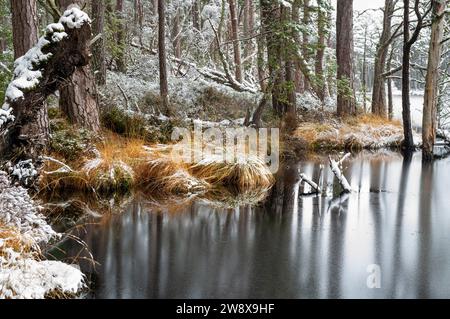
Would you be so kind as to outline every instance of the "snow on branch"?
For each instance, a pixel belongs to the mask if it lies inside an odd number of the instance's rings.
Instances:
[[[437,129],[436,132],[436,136],[440,138],[445,141],[445,142],[450,144],[450,132],[446,130],[442,129]]]
[[[330,167],[332,171],[336,177],[341,186],[346,193],[351,193],[352,189],[349,183],[344,175],[343,176],[342,169],[342,165],[345,160],[352,154],[348,153],[341,158],[337,160],[333,160],[331,156],[329,156]]]
[[[14,104],[25,102],[29,98],[30,100],[33,91],[38,91],[41,96],[33,96],[34,105],[38,101],[42,101],[46,96],[56,90],[55,82],[62,80],[72,74],[75,67],[79,64],[85,64],[87,59],[82,52],[77,52],[76,57],[68,56],[75,53],[69,51],[58,54],[65,47],[77,46],[68,42],[76,41],[80,38],[90,37],[90,27],[85,30],[89,30],[85,36],[81,36],[72,30],[81,29],[84,25],[89,25],[91,21],[87,14],[80,10],[77,6],[73,6],[63,14],[58,23],[53,23],[47,26],[45,30],[45,35],[41,37],[36,45],[32,48],[23,56],[17,59],[14,64],[13,78],[6,90],[5,102],[0,110],[0,127],[6,123],[14,120],[17,115],[17,110],[14,111]],[[51,84],[55,89],[50,90],[46,85]],[[53,69],[48,67],[53,64]],[[60,80],[58,76],[64,76]],[[62,61],[51,61],[59,59]],[[70,66],[71,61],[74,65]]]

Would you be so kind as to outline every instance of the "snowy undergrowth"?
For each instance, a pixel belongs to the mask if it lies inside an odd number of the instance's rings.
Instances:
[[[152,93],[157,97],[159,93],[158,58],[153,55],[144,55],[138,50],[134,50],[132,54],[135,55],[133,62],[129,67],[126,74],[118,72],[107,72],[107,86],[101,89],[102,93],[108,100],[113,102],[124,110],[132,114],[142,111],[141,115],[148,116],[148,115],[159,116],[157,106],[150,106],[151,110],[145,110],[141,104],[143,99],[147,94]],[[196,103],[206,89],[212,88],[216,91],[221,93],[233,100],[244,100],[256,106],[260,97],[258,94],[245,93],[238,92],[228,87],[205,79],[194,68],[183,69],[183,76],[176,76],[169,72],[169,82],[170,102],[176,105],[176,110],[179,114],[181,118],[193,120],[202,119],[198,117],[201,106]],[[230,107],[229,105],[223,105],[223,110]],[[172,70],[178,67],[172,64]]]
[[[52,239],[61,236],[51,228],[40,213],[40,209],[31,198],[26,189],[12,185],[6,173],[0,170],[0,294],[0,298],[44,298],[52,294],[77,294],[84,286],[84,277],[80,270],[70,265],[57,261],[50,261],[40,260],[40,245],[48,243]]]

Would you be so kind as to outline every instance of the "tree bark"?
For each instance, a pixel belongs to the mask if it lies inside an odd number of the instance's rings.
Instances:
[[[444,19],[445,5],[446,1],[438,0],[432,0],[432,25],[430,45],[429,50],[427,71],[425,89],[422,128],[423,152],[423,158],[428,160],[433,158],[433,150],[436,138],[437,105],[439,72],[439,67],[441,59],[442,47],[442,43],[444,31]]]
[[[318,97],[323,104],[326,96],[326,83],[324,73],[324,65],[323,67],[326,45],[326,41],[328,32],[327,28],[328,22],[327,15],[325,11],[324,6],[326,2],[325,0],[318,0],[318,30],[317,49],[315,61],[316,85],[316,90]]]
[[[199,10],[200,10],[199,6],[199,2],[198,0],[194,0],[192,4],[192,21],[194,29],[200,31],[201,26],[200,21],[200,14]]]
[[[60,109],[66,116],[71,123],[79,125],[94,132],[98,132],[100,130],[99,111],[96,96],[96,89],[95,80],[92,74],[92,70],[89,63],[72,72],[71,78],[59,87],[60,98],[59,101]],[[71,4],[75,4],[82,8],[85,4],[85,1],[81,0],[58,0],[58,5],[61,11],[66,10]]]
[[[392,79],[390,78],[389,77],[387,81],[388,93],[388,114],[389,120],[392,120],[394,115],[393,112],[393,98]],[[389,70],[391,69],[394,52],[394,46],[392,46],[390,53],[389,58],[387,62],[387,70]]]
[[[311,17],[310,12],[310,0],[303,0],[303,14],[302,21],[303,25],[302,40],[302,52],[304,59],[307,63],[311,60],[311,55],[309,45],[310,47],[310,40],[309,33],[307,29],[308,24],[309,25]],[[303,77],[304,85],[303,83],[303,88],[306,92],[310,90],[310,83],[308,78],[307,77]]]
[[[142,0],[134,0],[134,16],[135,32],[138,36],[140,45],[143,46],[143,41],[142,37],[144,18],[144,8]],[[94,0],[93,3],[95,2]]]
[[[336,34],[337,34],[336,53],[338,67],[337,72],[338,89],[337,104],[337,112],[338,116],[343,116],[354,115],[356,112],[356,108],[354,99],[353,80],[353,4],[353,0],[338,0],[337,5]]]
[[[24,55],[32,47],[38,42],[38,27],[37,4],[36,0],[11,0],[12,22],[14,57],[16,59]],[[42,105],[39,109],[36,118],[32,121],[25,123],[21,129],[20,135],[29,136],[36,144],[40,144],[44,150],[48,142],[49,132],[48,109],[47,104],[44,99],[41,103]],[[19,105],[13,110],[19,114],[23,111],[19,109],[27,106]]]
[[[106,84],[106,60],[105,37],[106,37],[104,25],[105,25],[105,0],[97,0],[92,2],[92,14],[93,18],[92,29],[95,36],[99,34],[103,35],[95,43],[92,47],[93,58],[92,59],[93,68],[97,84],[102,85]]]
[[[296,92],[300,93],[304,93],[305,89],[304,87],[304,83],[303,74],[300,66],[298,62],[295,65],[294,77],[295,85]],[[292,6],[292,20],[294,24],[298,24],[300,23],[299,12],[302,0],[294,0]],[[296,31],[295,34],[295,43],[298,44],[301,42],[300,35],[298,31]]]
[[[160,92],[162,104],[163,112],[167,115],[169,115],[168,86],[167,71],[166,51],[165,44],[165,5],[164,0],[158,0],[158,38],[159,58]]]
[[[173,22],[172,33],[172,42],[174,50],[174,56],[178,59],[180,59],[182,54],[181,49],[180,30],[180,14],[181,16],[180,8],[177,8],[175,16],[172,22]]]
[[[238,34],[238,18],[236,4],[235,0],[228,0],[229,4],[230,15],[231,21],[231,39],[233,42],[234,59],[235,69],[235,77],[238,82],[242,83],[243,78],[242,75],[241,57],[239,37]]]
[[[118,19],[117,42],[119,47],[118,54],[116,58],[116,65],[119,72],[126,73],[126,63],[125,58],[126,46],[125,39],[126,35],[125,28],[124,5],[124,0],[116,0],[116,8],[115,8]]]
[[[420,15],[419,10],[420,0],[415,0],[414,6],[415,8],[417,19],[417,24],[412,36],[410,36],[410,23],[409,10],[410,0],[403,0],[404,4],[404,10],[403,14],[404,18],[403,39],[403,49],[402,72],[402,112],[404,135],[404,139],[402,147],[404,152],[409,153],[414,150],[414,144],[412,132],[412,126],[410,110],[410,58],[412,45],[416,42],[423,26],[423,17]]]
[[[383,23],[383,30],[378,44],[375,58],[374,73],[374,83],[372,93],[372,113],[385,118],[387,114],[386,105],[385,77],[381,75],[385,72],[386,62],[389,45],[391,41],[391,36],[392,18],[395,8],[395,4],[394,0],[385,0]]]
[[[15,153],[19,150],[23,158],[35,158],[44,150],[42,145],[38,143],[31,137],[23,134],[23,127],[30,123],[40,121],[38,114],[43,107],[43,103],[49,95],[58,90],[77,68],[87,65],[90,57],[89,46],[91,31],[89,24],[85,23],[82,27],[73,29],[66,27],[67,38],[55,43],[52,39],[54,33],[48,33],[45,37],[49,44],[42,50],[44,55],[50,53],[51,57],[43,63],[33,66],[32,71],[41,71],[42,75],[37,85],[30,90],[23,91],[24,97],[16,100],[11,100],[7,97],[6,102],[13,109],[15,120],[7,124],[3,133],[4,138],[1,142],[0,153],[4,154],[7,152]]]
[[[367,98],[367,47],[367,36],[368,28],[366,25],[364,32],[364,40],[363,57],[362,68],[361,83],[363,94],[363,106],[364,112],[367,112],[366,106]]]

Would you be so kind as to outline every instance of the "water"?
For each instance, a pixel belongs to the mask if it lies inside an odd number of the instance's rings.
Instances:
[[[141,199],[133,200],[123,212],[92,219],[78,235],[85,241],[98,264],[94,269],[90,263],[82,262],[82,268],[92,280],[91,298],[450,298],[450,160],[446,159],[430,164],[421,164],[420,153],[408,160],[394,154],[358,155],[348,166],[346,173],[352,185],[359,192],[332,202],[332,197],[297,197],[297,168],[317,179],[320,170],[318,161],[288,165],[273,194],[262,207],[242,207],[234,209],[215,208],[208,203],[196,202],[175,208],[149,206]],[[379,265],[381,289],[371,289],[367,287],[368,266]],[[79,246],[69,240],[62,247],[70,257],[78,254]],[[336,193],[338,186],[332,185],[333,177],[329,170],[324,170],[324,179]]]

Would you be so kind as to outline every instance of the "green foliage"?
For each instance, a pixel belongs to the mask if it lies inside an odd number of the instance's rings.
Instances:
[[[126,24],[124,23],[123,18],[121,18],[113,8],[115,7],[115,1],[106,1],[108,10],[106,10],[105,28],[106,38],[106,51],[109,55],[112,61],[116,61],[125,55],[126,47],[126,40],[123,44],[118,41],[118,33],[123,31],[125,40],[127,31],[125,27]]]
[[[58,154],[71,161],[79,158],[81,153],[85,152],[88,147],[94,139],[93,134],[88,130],[81,128],[76,128],[69,124],[62,116],[58,108],[49,108],[50,130],[51,130],[50,143],[50,151]]]
[[[351,85],[350,79],[346,78],[341,78],[343,79],[338,79],[336,83],[337,85],[337,89],[338,93],[344,96],[349,99],[353,99],[354,95],[353,97],[354,92]]]
[[[0,42],[4,42],[0,46],[5,46],[5,48],[0,47],[0,61],[7,69],[11,70],[13,66],[13,60],[12,37],[12,29],[9,17],[9,1],[5,0],[0,0]],[[5,90],[11,79],[12,74],[7,71],[4,67],[0,67],[0,101],[3,102],[5,95]],[[1,49],[6,49],[4,51]]]
[[[155,142],[164,143],[170,141],[170,137],[173,129],[173,124],[169,121],[163,122],[155,120],[155,125],[152,125],[145,117],[134,114],[129,114],[116,106],[112,106],[102,112],[101,119],[103,126],[116,133],[126,137],[143,139],[148,142],[157,143]]]

